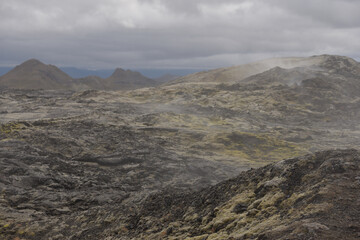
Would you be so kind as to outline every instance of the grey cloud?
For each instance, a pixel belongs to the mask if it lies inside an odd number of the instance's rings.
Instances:
[[[321,54],[325,53],[347,55],[358,59],[360,50],[359,40],[360,34],[358,30],[360,26],[359,15],[355,13],[359,7],[359,1],[321,0],[316,1],[258,0],[249,1],[233,0],[113,0],[96,1],[92,0],[64,1],[46,0],[14,0],[0,2],[0,65],[15,64],[32,57],[61,66],[70,66],[100,68],[126,67],[131,68],[175,68],[211,68],[233,65],[268,57]]]
[[[288,10],[293,14],[319,22],[329,26],[341,28],[349,28],[353,27],[360,28],[360,17],[359,13],[360,9],[360,1],[350,0],[319,0],[315,1],[311,0],[298,1],[276,0],[277,5],[281,6]]]

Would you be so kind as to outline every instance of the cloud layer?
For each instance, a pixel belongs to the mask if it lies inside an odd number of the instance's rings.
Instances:
[[[17,64],[29,58],[38,58],[46,62],[62,66],[70,66],[100,68],[124,67],[129,68],[212,68],[233,65],[269,57],[286,56],[306,56],[324,53],[346,55],[360,60],[360,1],[352,0],[250,0],[104,0],[100,1],[90,0],[12,0],[0,2],[0,66]]]

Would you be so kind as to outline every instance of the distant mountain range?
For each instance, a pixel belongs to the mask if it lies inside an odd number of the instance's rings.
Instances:
[[[136,68],[131,70],[139,72],[143,75],[149,78],[153,79],[157,79],[169,75],[178,77],[188,75],[197,72],[205,70],[206,69],[199,69],[195,68],[187,69],[178,68],[174,69],[170,68],[158,69],[154,68]],[[99,69],[95,70],[79,68],[71,67],[58,67],[63,71],[69,75],[74,78],[83,78],[89,76],[98,76],[102,78],[106,78],[110,76],[115,71],[112,69]],[[13,68],[5,67],[0,67],[0,75],[5,74]]]
[[[76,90],[86,90],[90,89],[101,90],[131,90],[146,87],[154,87],[162,84],[171,85],[198,84],[203,85],[224,83],[222,84],[232,84],[254,82],[265,84],[272,82],[276,82],[289,85],[296,84],[301,84],[304,80],[317,77],[325,78],[327,74],[334,74],[329,71],[333,69],[343,69],[348,74],[353,72],[357,76],[359,71],[357,62],[353,59],[344,57],[327,55],[319,55],[321,56],[303,57],[273,58],[247,64],[193,73],[183,76],[168,74],[155,78],[150,78],[145,76],[140,72],[118,68],[112,72],[109,70],[83,70],[75,68],[67,68],[61,69],[53,65],[47,65],[35,59],[31,59],[12,69],[2,76],[0,76],[0,88],[27,89],[36,89],[57,90],[61,89]],[[156,71],[147,70],[149,74],[156,75]],[[0,68],[0,73],[5,72],[7,68]],[[333,66],[334,63],[342,62],[339,66]],[[356,66],[351,69],[346,66]],[[87,72],[91,75],[84,76]],[[335,74],[342,74],[335,71]]]
[[[57,90],[63,89],[70,90],[85,90],[89,89],[104,90],[128,90],[146,87],[153,87],[174,79],[178,76],[169,75],[165,75],[157,79],[152,79],[144,76],[139,72],[117,68],[109,77],[105,78],[93,75],[80,78],[73,78],[59,68],[53,65],[47,65],[36,59],[31,59],[17,66],[0,77],[0,87],[4,88],[21,89],[34,89]],[[6,70],[6,68],[2,68],[2,70]],[[104,76],[105,72],[101,75]],[[71,70],[75,71],[74,68]]]

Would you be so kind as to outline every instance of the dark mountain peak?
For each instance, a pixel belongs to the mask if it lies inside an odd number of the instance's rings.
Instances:
[[[23,71],[30,72],[35,72],[39,71],[51,73],[49,72],[57,72],[67,76],[67,78],[71,78],[71,77],[57,67],[57,66],[49,64],[45,64],[42,62],[36,59],[30,59],[15,67],[12,71],[18,71],[25,72]]]
[[[50,90],[59,89],[70,89],[73,82],[73,79],[68,75],[55,66],[51,65],[47,65],[36,59],[30,59],[17,66],[6,74],[1,77],[0,81],[0,85],[8,88],[23,89],[52,89]]]
[[[122,73],[126,72],[126,70],[121,68],[116,68],[113,73],[112,75],[120,73]]]
[[[36,59],[29,59],[16,67],[11,71],[14,72],[27,72],[28,74],[33,73],[40,72],[46,74],[49,78],[51,74],[53,74],[60,75],[68,80],[72,78],[71,77],[54,65],[49,64],[45,64],[42,62]]]
[[[33,68],[41,66],[46,66],[45,64],[40,61],[36,59],[30,59],[26,61],[16,67],[17,68]]]
[[[43,63],[39,60],[34,58],[33,58],[31,59],[30,59],[24,62],[23,64],[37,64],[35,65],[40,64],[45,64]]]
[[[116,68],[112,75],[110,76],[113,77],[117,77],[121,78],[131,76],[136,76],[146,78],[146,77],[141,74],[141,73],[127,69],[127,70],[120,68]]]
[[[125,70],[121,68],[116,68],[112,75],[109,78],[105,79],[107,85],[109,89],[114,90],[126,90],[139,88],[146,87],[150,87],[158,85],[158,82],[152,79],[148,78],[144,76],[140,73],[135,71],[129,70]]]

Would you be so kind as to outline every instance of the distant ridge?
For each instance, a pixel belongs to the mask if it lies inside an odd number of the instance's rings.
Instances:
[[[253,75],[262,73],[273,68],[278,67],[285,69],[308,67],[315,68],[313,67],[323,68],[328,70],[341,68],[345,72],[356,73],[359,67],[355,67],[354,69],[348,69],[352,66],[360,66],[357,62],[349,57],[332,55],[316,55],[318,56],[304,57],[292,57],[272,58],[246,64],[200,72],[181,77],[167,83],[168,85],[181,84],[206,84],[213,83],[217,84],[222,83],[232,83],[239,82]]]
[[[91,89],[98,90],[132,90],[147,87],[154,87],[160,85],[195,84],[221,84],[219,83],[232,84],[257,81],[256,82],[260,83],[262,78],[263,83],[276,82],[284,84],[288,84],[294,82],[299,83],[303,80],[328,74],[356,79],[360,74],[360,63],[348,57],[332,55],[317,55],[319,56],[302,57],[273,58],[247,64],[225,68],[216,69],[195,73],[180,77],[169,75],[165,75],[156,79],[147,78],[139,72],[117,68],[108,78],[102,78],[98,76],[90,76],[79,78],[73,78],[55,66],[51,65],[47,65],[36,59],[31,59],[19,65],[4,75],[0,77],[0,88],[6,88],[24,89],[69,90],[87,90]],[[352,82],[348,86],[351,88]]]
[[[144,76],[139,72],[117,68],[110,77],[104,79],[97,76],[89,76],[77,79],[71,77],[66,73],[54,65],[47,65],[36,59],[30,59],[17,66],[4,75],[0,77],[0,87],[14,89],[33,89],[56,90],[86,90],[90,89],[99,90],[127,90],[140,88],[158,86],[161,82],[148,78]]]

